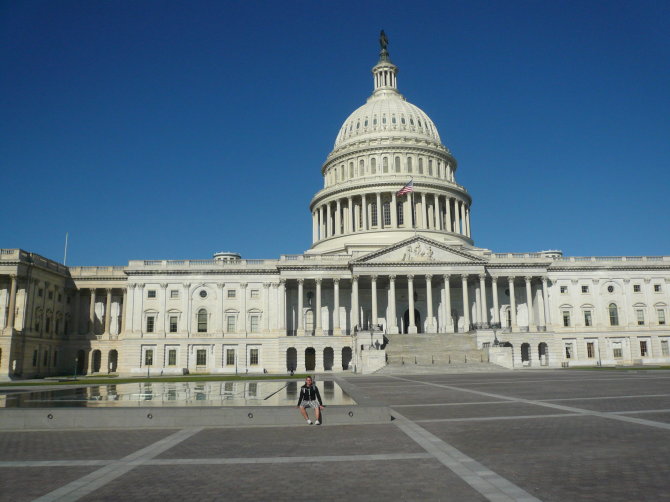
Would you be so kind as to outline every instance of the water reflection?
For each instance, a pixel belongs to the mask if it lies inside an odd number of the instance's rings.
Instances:
[[[158,383],[146,382],[89,386],[56,390],[0,394],[0,407],[104,407],[163,406],[296,406],[300,388],[303,382],[274,380],[257,382],[243,381],[209,382],[166,382]],[[328,405],[352,405],[356,402],[331,379],[317,382],[322,391],[324,403]]]

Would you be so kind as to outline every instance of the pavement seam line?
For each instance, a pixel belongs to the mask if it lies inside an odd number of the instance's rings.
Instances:
[[[110,463],[101,468],[44,495],[33,502],[75,501],[89,494],[163,452],[201,431],[204,427],[182,429],[148,446]]]

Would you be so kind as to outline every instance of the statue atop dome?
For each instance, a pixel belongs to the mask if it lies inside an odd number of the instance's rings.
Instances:
[[[380,61],[386,61],[390,62],[389,54],[387,49],[389,41],[383,29],[382,29],[379,36],[379,43],[381,48],[380,55]]]

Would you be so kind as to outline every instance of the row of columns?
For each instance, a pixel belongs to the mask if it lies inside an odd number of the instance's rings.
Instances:
[[[332,200],[315,207],[312,213],[313,225],[313,243],[326,238],[357,232],[386,228],[395,229],[399,228],[396,192],[377,192]],[[404,217],[403,228],[412,228],[412,200],[414,200],[415,227],[422,229],[429,229],[457,233],[470,237],[470,212],[468,204],[463,200],[430,192],[416,192],[413,197],[408,194],[402,202]],[[382,199],[388,203],[390,194],[390,224],[385,224],[383,220]],[[422,210],[417,212],[418,205]]]
[[[104,321],[104,330],[102,334],[105,336],[111,335],[111,315],[112,293],[114,288],[104,288],[105,294],[105,305],[103,317]],[[97,298],[97,288],[89,288],[90,293],[89,302],[88,324],[86,333],[90,335],[95,335],[95,306]],[[75,310],[73,318],[73,333],[79,333],[79,313],[81,293],[82,289],[75,291]],[[127,288],[122,288],[123,296],[120,315],[121,319],[121,325],[119,331],[121,334],[125,329],[125,312],[127,301]]]

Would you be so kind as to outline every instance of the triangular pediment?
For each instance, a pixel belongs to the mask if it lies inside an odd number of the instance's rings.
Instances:
[[[488,260],[483,257],[467,251],[460,246],[451,246],[420,236],[416,236],[357,258],[353,263],[364,264],[371,263],[484,263]]]

